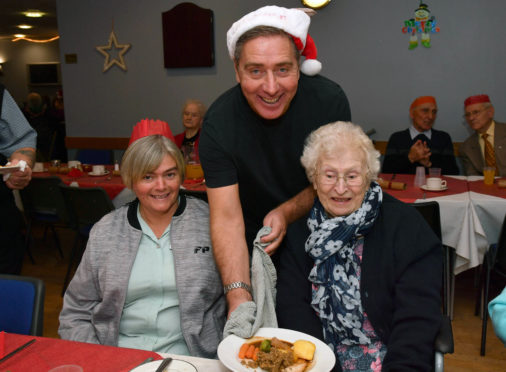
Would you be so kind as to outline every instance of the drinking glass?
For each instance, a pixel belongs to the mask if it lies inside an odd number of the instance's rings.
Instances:
[[[425,167],[421,166],[417,166],[419,167],[416,167],[416,173],[414,181],[414,186],[419,187],[424,186],[426,181],[425,172]]]
[[[493,185],[494,181],[495,171],[495,167],[484,167],[483,170],[484,180],[484,184],[487,185]]]

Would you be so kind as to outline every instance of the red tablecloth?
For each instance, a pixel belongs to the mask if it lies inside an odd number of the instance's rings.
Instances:
[[[506,188],[498,188],[498,179],[496,179],[493,185],[485,185],[483,180],[471,181],[469,183],[469,190],[475,192],[488,195],[504,198],[506,199]]]
[[[37,337],[5,333],[5,355],[35,337],[35,342],[0,364],[0,372],[44,372],[61,365],[72,364],[80,365],[85,372],[95,371],[100,372],[128,371],[151,356],[156,360],[163,359],[156,352],[123,348],[41,337]]]
[[[110,173],[104,176],[89,176],[85,171],[82,176],[76,177],[71,177],[66,174],[43,172],[36,172],[32,173],[32,177],[42,177],[57,176],[61,178],[64,183],[68,185],[74,181],[78,183],[80,187],[101,187],[106,191],[112,201],[125,187],[120,176],[112,175],[112,165],[109,171]],[[206,192],[206,186],[204,180],[200,179],[201,180],[185,180],[183,184],[184,188],[190,191],[202,192]]]
[[[431,198],[450,195],[457,194],[469,191],[467,181],[443,176],[442,178],[446,180],[448,189],[443,191],[434,192],[430,191],[424,191],[423,189],[414,186],[414,175],[408,174],[396,174],[394,180],[398,182],[404,182],[407,186],[405,190],[398,190],[386,189],[385,192],[406,203],[412,203],[419,199],[423,198],[425,192],[425,198]],[[378,176],[389,182],[392,178],[393,174],[381,174]]]
[[[82,176],[76,177],[71,177],[66,174],[53,173],[45,172],[36,172],[32,173],[32,177],[42,177],[57,176],[61,178],[64,183],[68,185],[74,181],[78,183],[80,187],[102,187],[107,193],[112,201],[125,187],[120,176],[116,176],[112,175],[112,171],[110,169],[110,173],[103,176],[89,176],[85,171]]]

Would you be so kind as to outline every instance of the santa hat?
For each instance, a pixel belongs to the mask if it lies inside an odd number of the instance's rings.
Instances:
[[[153,135],[161,135],[166,137],[175,143],[175,139],[169,126],[166,122],[159,120],[147,119],[143,119],[135,125],[132,131],[131,138],[130,136],[129,146],[138,139],[148,136]]]
[[[466,107],[473,104],[482,103],[489,103],[491,102],[489,96],[485,94],[481,94],[481,95],[470,96],[465,100],[464,105]]]
[[[227,33],[227,45],[230,57],[233,61],[237,40],[246,32],[258,26],[271,26],[282,30],[291,35],[297,48],[306,59],[301,66],[301,71],[305,74],[310,76],[318,74],[322,68],[321,63],[316,59],[317,55],[317,50],[314,42],[308,33],[310,18],[305,12],[299,9],[291,9],[275,6],[265,6],[246,15],[234,23]]]

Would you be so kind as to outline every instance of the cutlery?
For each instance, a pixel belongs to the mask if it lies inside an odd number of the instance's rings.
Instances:
[[[152,357],[150,357],[140,363],[130,370],[131,371],[132,371],[138,367],[142,365],[150,362],[154,360],[154,358]]]
[[[22,345],[8,354],[2,358],[0,359],[0,363],[8,359],[14,355],[18,352],[22,350],[30,345],[36,341],[36,339],[33,339]]]
[[[162,362],[156,370],[155,372],[163,372],[166,367],[172,362],[172,358],[169,357],[164,359],[163,360]]]

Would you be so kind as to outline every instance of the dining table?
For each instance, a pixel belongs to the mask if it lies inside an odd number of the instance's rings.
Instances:
[[[456,254],[454,273],[456,274],[480,265],[490,244],[497,242],[499,234],[506,212],[506,188],[500,187],[500,178],[496,178],[494,185],[484,185],[483,176],[453,176],[443,175],[442,179],[446,180],[448,187],[437,191],[430,191],[414,185],[414,175],[408,174],[379,174],[380,178],[391,183],[395,181],[405,184],[405,189],[396,190],[386,187],[384,191],[405,203],[418,203],[428,201],[437,201],[440,207],[442,238],[443,244],[455,248]]]
[[[66,167],[66,164],[62,164],[60,169],[66,169],[63,172],[56,170],[50,172],[49,164],[45,164],[43,171],[39,172],[32,172],[32,177],[43,177],[58,176],[64,184],[80,187],[100,187],[104,189],[112,201],[114,206],[118,208],[127,203],[135,199],[135,195],[132,190],[126,188],[119,173],[114,171],[114,165],[105,165],[106,173],[102,175],[94,175],[89,172],[70,170]],[[199,179],[185,179],[182,185],[182,188],[193,192],[206,193],[205,179],[201,178]]]
[[[188,356],[170,354],[134,349],[103,345],[52,338],[23,335],[3,332],[0,335],[0,372],[46,372],[56,367],[64,365],[76,365],[81,366],[84,372],[127,372],[138,366],[147,359],[159,360],[170,357],[176,360],[183,360],[191,364],[200,372],[226,372],[230,371],[219,360]],[[4,361],[1,358],[7,355],[19,347],[31,341],[36,340]]]

